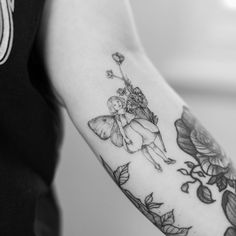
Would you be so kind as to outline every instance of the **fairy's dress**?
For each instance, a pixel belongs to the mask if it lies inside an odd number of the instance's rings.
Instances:
[[[130,144],[125,141],[125,138],[123,141],[125,147],[128,152],[133,153],[138,151],[154,142],[159,132],[159,131],[158,127],[149,121],[145,119],[141,118],[137,118],[132,114],[125,112],[124,114],[120,114],[115,117],[120,121],[120,122],[123,128],[124,132],[127,137],[127,138],[131,140]]]

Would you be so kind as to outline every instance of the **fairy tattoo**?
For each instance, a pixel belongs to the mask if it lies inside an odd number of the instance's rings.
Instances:
[[[123,55],[117,52],[111,55],[113,59],[119,67],[120,76],[115,75],[112,70],[108,70],[106,73],[107,78],[112,79],[118,78],[124,83],[125,87],[117,89],[117,94],[108,99],[107,104],[110,115],[102,115],[90,120],[87,124],[90,128],[97,136],[103,140],[110,140],[115,146],[124,148],[130,154],[141,151],[150,163],[151,162],[158,171],[162,171],[162,167],[156,160],[155,156],[159,157],[167,164],[174,164],[176,161],[166,156],[167,151],[160,131],[157,125],[158,121],[158,117],[148,108],[148,102],[145,96],[139,87],[134,87],[131,82],[124,73],[121,66],[125,59]],[[158,137],[160,145],[155,142]]]

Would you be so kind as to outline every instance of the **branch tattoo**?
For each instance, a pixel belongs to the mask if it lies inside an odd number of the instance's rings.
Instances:
[[[108,99],[107,104],[110,115],[102,115],[90,120],[87,124],[97,136],[103,140],[109,139],[115,146],[124,148],[130,154],[141,151],[146,158],[158,171],[162,172],[162,167],[156,160],[156,156],[161,158],[166,164],[174,164],[176,161],[166,156],[167,151],[160,131],[157,125],[158,119],[156,115],[149,109],[147,100],[141,89],[138,87],[134,87],[123,71],[122,64],[124,63],[125,57],[121,54],[117,52],[112,55],[112,57],[119,69],[120,75],[114,74],[112,70],[108,70],[106,73],[107,78],[112,79],[119,79],[124,83],[124,87],[118,89],[116,94]],[[161,145],[156,144],[155,140],[158,138],[161,144]],[[155,152],[155,155],[151,154]]]
[[[216,185],[220,193],[223,192],[221,204],[225,215],[232,226],[227,229],[224,236],[236,236],[236,171],[233,165],[227,157],[224,151],[198,121],[194,117],[186,107],[184,107],[182,117],[175,122],[177,133],[177,144],[184,152],[190,155],[194,158],[194,162],[190,161],[185,162],[187,168],[182,168],[178,170],[182,175],[188,176],[192,179],[184,183],[181,187],[181,191],[188,194],[190,186],[193,184],[198,184],[197,191],[196,193],[199,200],[206,204],[211,204],[215,202],[211,189],[209,186]]]
[[[119,166],[114,172],[111,168],[101,157],[101,159],[103,166],[121,190],[136,207],[141,213],[145,216],[162,232],[167,236],[187,236],[191,227],[184,227],[176,226],[175,221],[174,209],[168,212],[163,214],[157,213],[163,204],[158,202],[154,201],[153,193],[148,194],[143,201],[136,197],[128,190],[124,186],[128,181],[130,177],[129,168],[129,163]]]

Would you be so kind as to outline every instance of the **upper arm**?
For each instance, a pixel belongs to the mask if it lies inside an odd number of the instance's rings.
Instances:
[[[183,108],[184,103],[164,81],[155,68],[143,54],[137,42],[129,16],[125,0],[48,0],[44,12],[39,44],[48,74],[57,93],[61,98],[77,128],[86,139],[95,152],[100,155],[113,166],[121,165],[118,170],[125,168],[124,174],[126,178],[122,185],[127,181],[130,175],[137,178],[131,184],[133,190],[137,191],[144,198],[149,190],[165,200],[165,210],[161,207],[161,213],[164,217],[164,211],[170,210],[175,206],[175,210],[170,212],[174,222],[174,212],[178,217],[178,225],[194,225],[194,231],[199,235],[220,235],[220,230],[224,233],[227,218],[219,212],[220,200],[212,209],[201,203],[213,203],[212,192],[217,199],[220,193],[214,192],[204,185],[198,177],[197,195],[191,192],[191,196],[182,194],[180,187],[187,186],[184,193],[188,193],[188,183],[179,173],[186,165],[187,161],[191,160],[200,166],[199,157],[195,152],[199,141],[206,140],[198,136],[198,126]],[[112,69],[114,73],[120,75],[119,66],[109,57],[117,50],[127,57],[122,66],[135,85],[141,88],[148,102],[147,112],[151,118],[152,126],[157,123],[157,117],[160,118],[158,125],[161,131],[159,135],[160,141],[164,142],[169,155],[174,156],[178,163],[175,167],[169,167],[168,162],[162,164],[165,166],[163,174],[155,173],[149,162],[154,162],[150,155],[143,156],[141,152],[134,153],[137,158],[132,158],[125,148],[118,149],[107,140],[101,140],[88,128],[87,124],[90,119],[99,116],[108,114],[107,99],[115,94],[118,88],[125,87],[121,80],[117,79],[106,80],[105,71]],[[140,205],[136,206],[151,220],[156,220],[156,213],[152,215],[145,205],[138,199]],[[156,160],[167,159],[159,151],[162,147],[157,148],[152,145],[153,151],[157,153]],[[132,161],[131,173],[127,174],[127,165],[122,164]],[[161,230],[165,233],[164,228],[168,231],[170,226],[172,230],[178,229],[172,225],[165,225]],[[204,173],[202,178],[208,182],[208,173]],[[181,120],[182,126],[176,127],[176,120]],[[193,132],[195,136],[197,144],[193,144],[192,139]],[[132,202],[135,198],[125,189]],[[191,227],[183,229],[186,235]],[[183,173],[190,176],[189,172],[185,168]],[[197,203],[197,213],[188,209],[196,208]],[[139,137],[145,135],[144,127]],[[111,174],[111,170],[105,165],[113,178],[116,174]],[[194,158],[189,155],[193,150]],[[142,149],[142,139],[139,145]],[[209,221],[210,217],[215,221]],[[198,204],[199,200],[203,202]]]
[[[70,0],[66,1],[62,0],[48,0],[45,5],[39,37],[39,47],[43,57],[49,76],[56,91],[66,104],[70,103],[77,98],[83,99],[92,95],[88,92],[92,90],[94,95],[96,88],[101,88],[101,83],[96,78],[104,76],[104,64],[109,65],[109,59],[104,55],[109,55],[118,49],[122,51],[137,51],[139,48],[132,24],[129,18],[128,9],[126,1],[106,0]]]

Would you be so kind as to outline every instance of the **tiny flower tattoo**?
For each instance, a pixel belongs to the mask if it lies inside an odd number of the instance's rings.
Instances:
[[[106,73],[106,77],[109,79],[113,79],[113,77],[114,75],[112,70],[107,70]]]
[[[121,65],[125,59],[125,58],[121,53],[117,52],[113,54],[112,53],[112,57],[115,62],[119,65]]]
[[[121,96],[124,96],[126,93],[126,88],[120,88],[117,90],[117,94]]]

